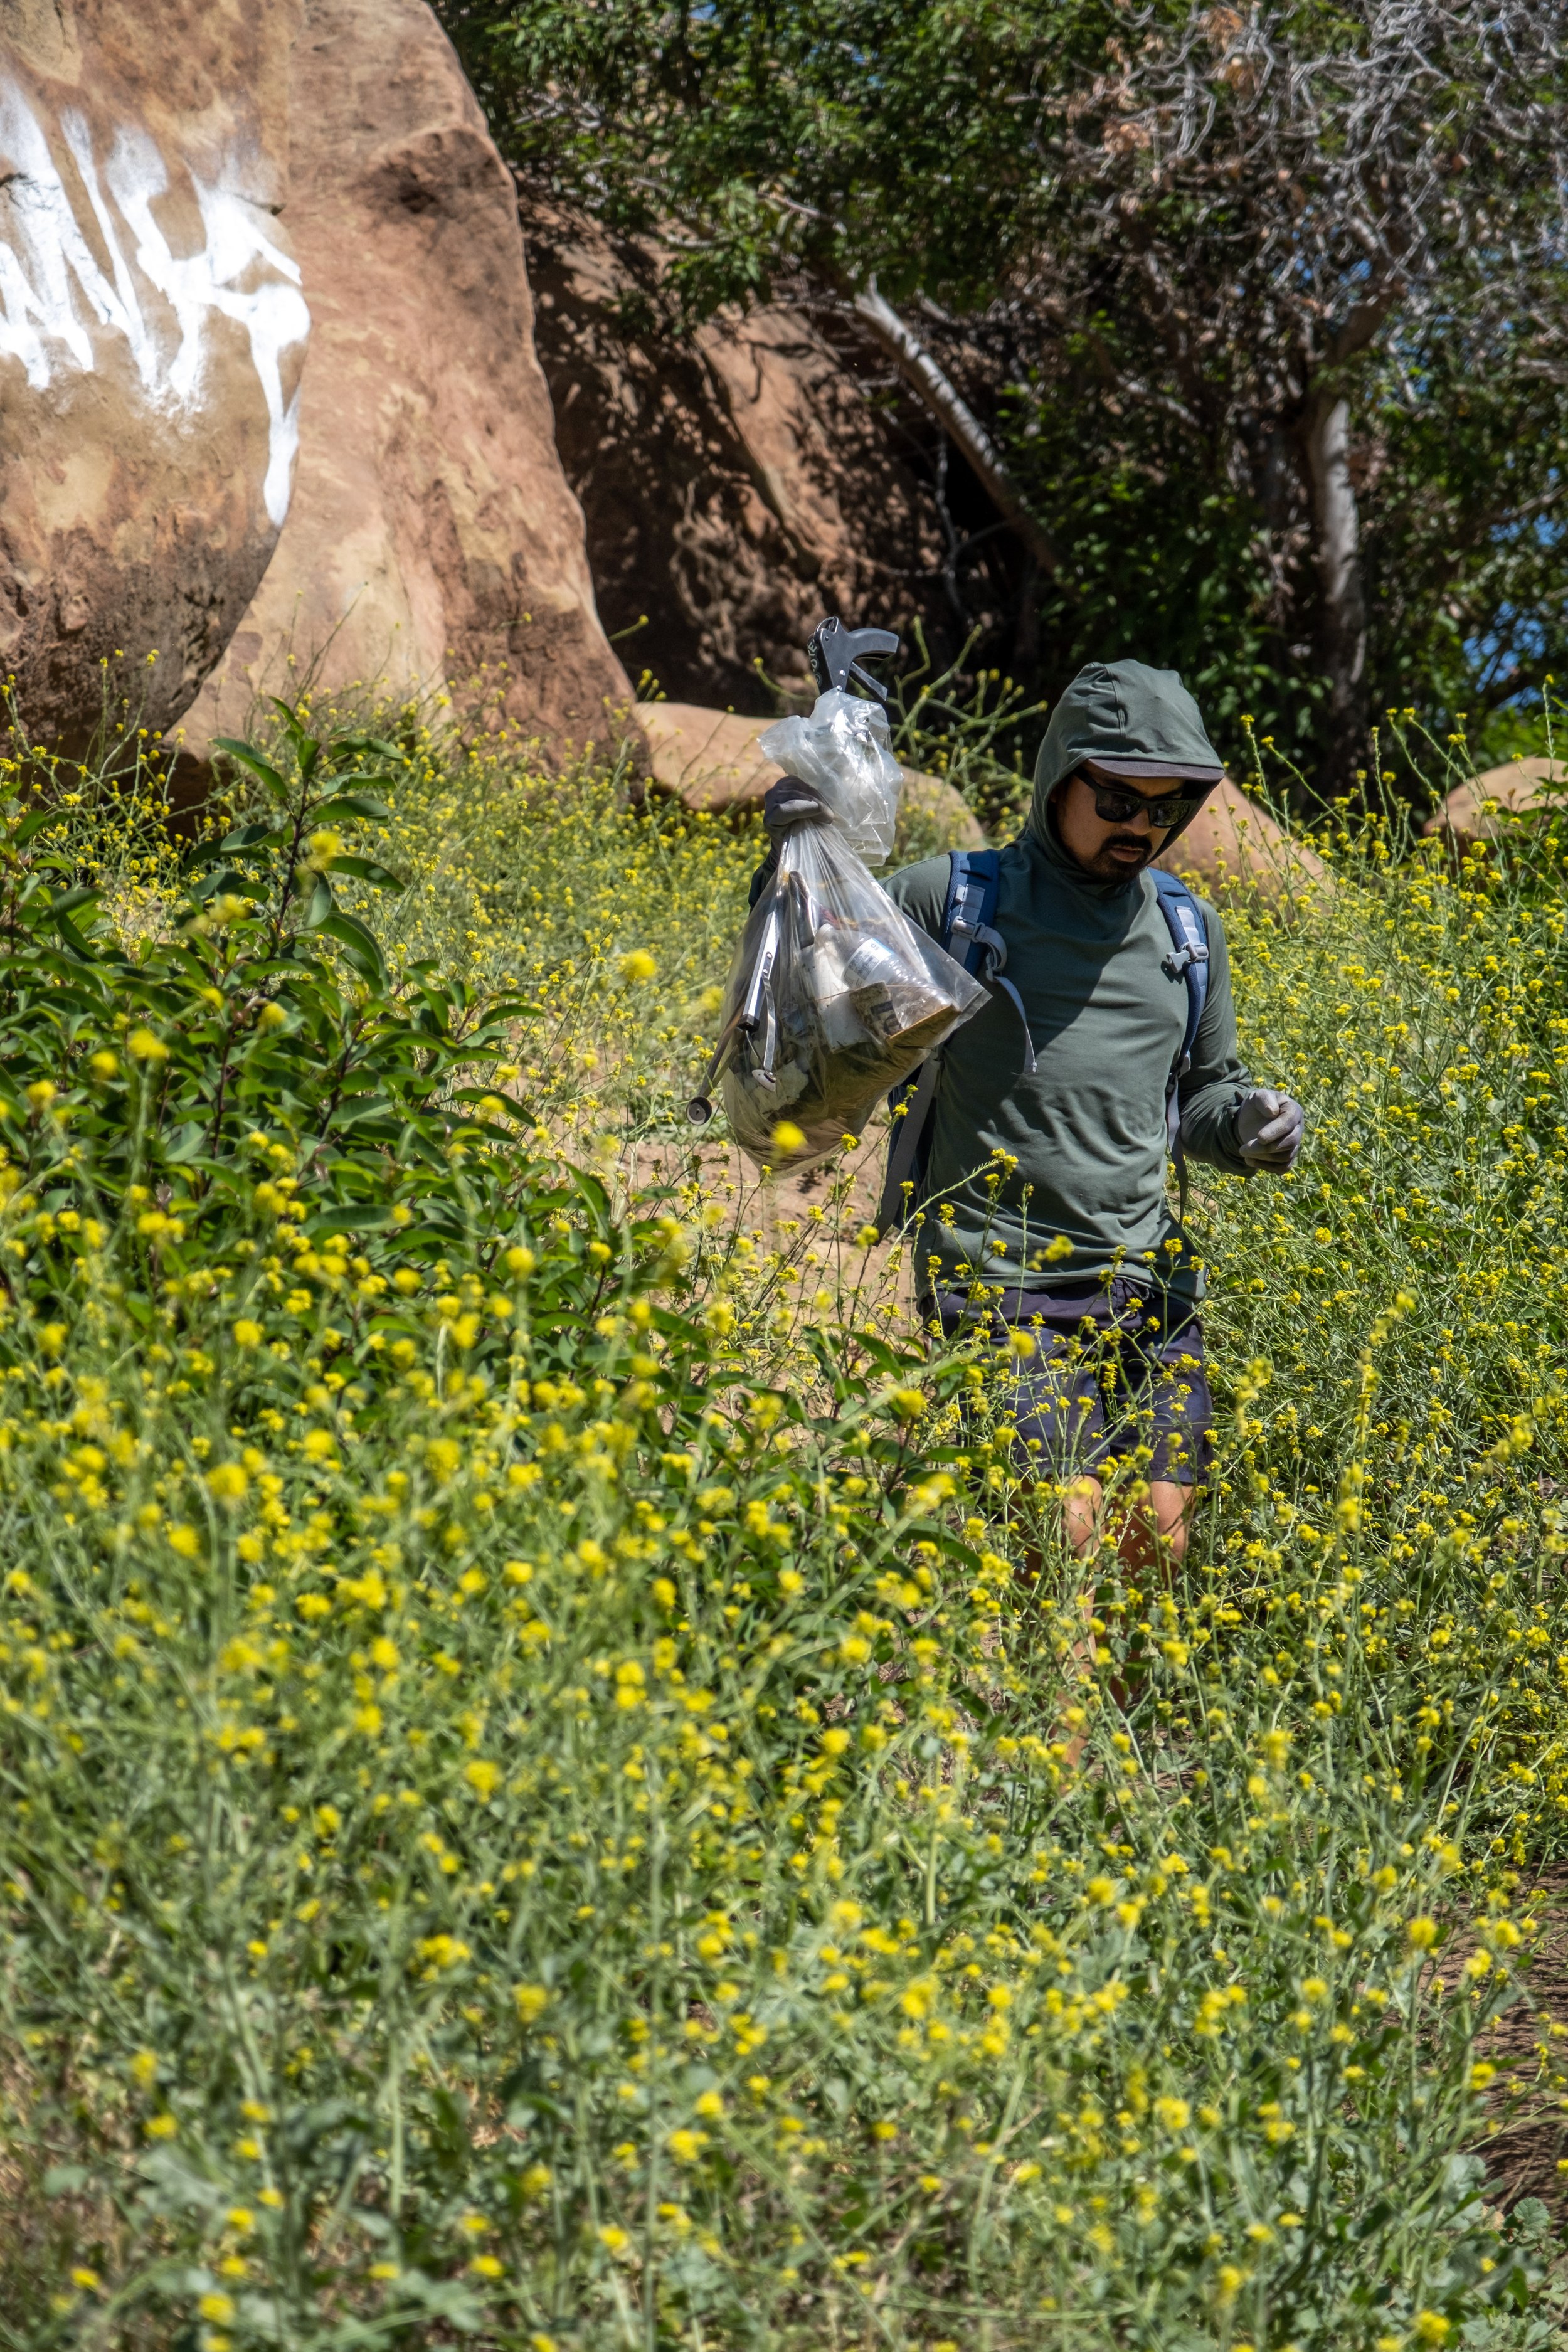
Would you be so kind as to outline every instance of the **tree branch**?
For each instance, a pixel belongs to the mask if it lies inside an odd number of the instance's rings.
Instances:
[[[1331,791],[1348,790],[1365,734],[1366,614],[1359,541],[1359,515],[1350,466],[1350,410],[1348,398],[1330,388],[1314,394],[1303,422],[1303,443],[1315,525],[1316,554],[1322,608],[1321,656],[1331,689],[1326,721],[1328,740],[1322,781]]]
[[[1047,532],[1031,511],[994,441],[932,353],[872,283],[853,296],[851,305],[928,411],[942,425],[993,501],[1037,562],[1054,577],[1061,576],[1061,558]]]

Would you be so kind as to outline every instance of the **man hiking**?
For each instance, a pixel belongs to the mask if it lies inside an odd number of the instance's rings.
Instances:
[[[1005,979],[943,1050],[923,1150],[916,1246],[921,1309],[948,1337],[978,1321],[994,1341],[1022,1459],[1066,1486],[1066,1534],[1080,1552],[1099,1540],[1107,1487],[1120,1477],[1147,1482],[1122,1537],[1128,1559],[1147,1559],[1156,1536],[1173,1559],[1183,1556],[1188,1515],[1209,1471],[1212,1415],[1198,1311],[1205,1275],[1167,1202],[1168,1097],[1173,1082],[1183,1153],[1232,1173],[1289,1170],[1301,1146],[1304,1112],[1292,1098],[1253,1085],[1239,1062],[1225,929],[1214,907],[1178,891],[1195,935],[1183,954],[1147,868],[1193,819],[1223,774],[1195,703],[1174,673],[1125,661],[1082,668],[1054,710],[1037,761],[1030,813],[1022,837],[995,855],[994,914]],[[940,941],[952,917],[953,861],[942,855],[894,873],[884,885],[905,914]],[[753,904],[790,824],[827,821],[813,788],[787,777],[767,793],[763,818],[774,846],[752,887]],[[1206,988],[1188,1052],[1189,965],[1206,947]]]

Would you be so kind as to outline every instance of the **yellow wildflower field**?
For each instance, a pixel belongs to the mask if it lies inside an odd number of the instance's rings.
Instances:
[[[0,2343],[21,2347],[757,2347],[1267,2352],[1548,2343],[1556,2308],[1542,2209],[1503,2213],[1486,2191],[1489,2134],[1568,2089],[1547,2021],[1525,2071],[1499,2069],[1491,2024],[1525,1982],[1568,1812],[1568,1399],[1563,1360],[1568,1035],[1561,877],[1551,841],[1460,868],[1378,824],[1324,835],[1335,885],[1282,919],[1228,910],[1247,1053],[1309,1105],[1311,1145],[1287,1184],[1214,1181],[1193,1211],[1207,1260],[1220,1473],[1174,1580],[1063,1557],[1053,1497],[1016,1475],[1003,1395],[962,1351],[933,1351],[909,1314],[906,1251],[864,1225],[874,1134],[827,1176],[772,1197],[685,1128],[757,844],[716,821],[629,805],[613,772],[546,780],[504,739],[465,751],[405,719],[337,730],[301,712],[236,773],[226,830],[172,849],[135,795],[94,786],[40,826],[13,800],[0,843]]]

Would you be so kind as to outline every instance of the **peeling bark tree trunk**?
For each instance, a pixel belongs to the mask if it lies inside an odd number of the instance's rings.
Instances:
[[[1304,446],[1313,514],[1321,604],[1321,659],[1330,689],[1319,784],[1330,794],[1352,790],[1357,764],[1364,762],[1368,724],[1366,670],[1367,632],[1356,499],[1349,467],[1350,406],[1344,395],[1318,394],[1309,408],[1304,429]]]
[[[1002,516],[1013,527],[1034,561],[1054,577],[1060,572],[1060,559],[1049,536],[1029,509],[994,443],[931,352],[873,285],[853,296],[853,308],[894,362],[923,405],[943,426]]]

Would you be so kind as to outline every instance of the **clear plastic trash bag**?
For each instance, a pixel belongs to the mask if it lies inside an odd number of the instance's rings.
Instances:
[[[903,772],[892,751],[888,714],[879,705],[836,688],[820,695],[809,717],[794,715],[773,723],[757,740],[762,754],[816,788],[831,812],[843,842],[869,866],[883,864],[892,851]]]
[[[839,1147],[846,1133],[861,1134],[879,1097],[898,1085],[987,999],[985,989],[898,909],[849,845],[838,824],[791,827],[783,842],[776,873],[752,912],[731,971],[714,1066],[724,1066],[722,1100],[735,1140],[752,1161],[779,1171],[808,1166]],[[801,1142],[781,1147],[774,1133],[785,1124],[799,1131]]]

